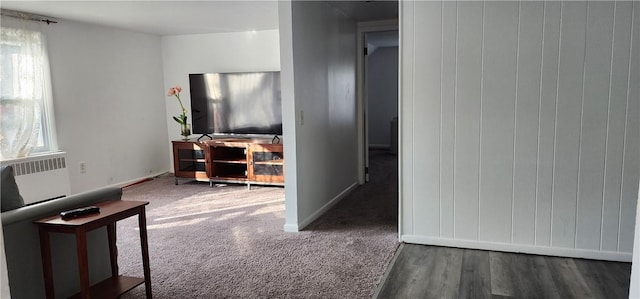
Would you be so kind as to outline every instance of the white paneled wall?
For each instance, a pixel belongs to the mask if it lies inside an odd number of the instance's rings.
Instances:
[[[438,2],[406,1],[401,3],[401,176],[401,238],[406,242],[630,261],[632,249],[640,163],[640,21],[640,2],[621,1],[589,2],[566,1],[562,2],[504,1]]]

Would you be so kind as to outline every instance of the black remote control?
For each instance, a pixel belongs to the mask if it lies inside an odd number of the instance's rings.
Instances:
[[[89,207],[85,207],[61,212],[60,215],[62,219],[66,219],[75,218],[80,216],[99,213],[100,211],[99,207],[93,206],[87,206]]]

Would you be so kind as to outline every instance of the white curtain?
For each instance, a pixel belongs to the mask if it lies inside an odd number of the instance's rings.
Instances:
[[[36,148],[44,146],[42,133],[43,127],[42,111],[45,101],[48,71],[44,38],[38,22],[17,19],[11,21],[8,27],[3,20],[0,37],[0,150],[0,159],[6,159],[26,156]]]

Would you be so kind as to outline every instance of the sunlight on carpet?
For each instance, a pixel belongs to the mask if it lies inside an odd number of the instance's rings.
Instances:
[[[285,209],[283,188],[254,186],[250,191],[243,185],[232,185],[210,188],[207,184],[187,183],[175,186],[171,176],[162,176],[151,181],[126,189],[122,200],[142,200],[151,202],[147,207],[147,219],[153,293],[155,298],[370,298],[381,278],[398,245],[394,195],[381,192],[353,192],[357,195],[344,200],[307,230],[297,233],[283,232]],[[118,223],[117,229],[119,265],[122,275],[142,276],[137,220],[130,218]],[[144,298],[144,287],[138,287],[121,298]],[[360,213],[363,205],[362,201],[367,201],[367,213]]]
[[[277,203],[279,208],[278,211],[284,211],[284,200],[279,199],[277,200],[247,204],[225,207],[214,208],[207,205],[201,205],[196,208],[188,209],[177,209],[170,207],[165,211],[160,211],[154,216],[163,215],[168,215],[177,211],[180,214],[176,215],[168,216],[154,219],[154,221],[160,221],[179,218],[188,217],[197,215],[208,214],[212,214],[231,210],[244,209],[242,208],[252,207]],[[176,205],[180,205],[177,202]]]

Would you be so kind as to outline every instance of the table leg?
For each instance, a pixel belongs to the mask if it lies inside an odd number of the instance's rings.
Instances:
[[[139,218],[138,216],[140,236],[143,264],[145,283],[146,299],[152,299],[151,279],[150,272],[149,259],[148,242],[146,224],[146,219],[145,208],[144,206],[140,208]]]
[[[108,240],[109,246],[110,258],[112,277],[117,277],[119,272],[118,268],[117,255],[118,255],[117,251],[117,247],[116,240],[117,242],[116,233],[116,225],[117,224],[113,223],[107,225]]]
[[[39,227],[40,244],[41,250],[41,254],[45,287],[45,292],[46,298],[55,298],[53,279],[52,263],[51,258],[50,237],[48,232],[41,227]]]
[[[76,235],[76,245],[78,262],[80,283],[81,293],[81,298],[90,298],[90,292],[89,269],[88,265],[87,244],[86,232],[83,228],[78,228],[75,233]]]

